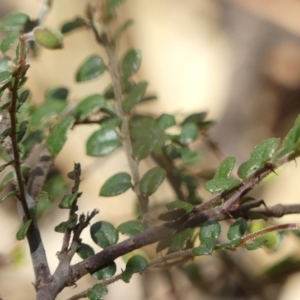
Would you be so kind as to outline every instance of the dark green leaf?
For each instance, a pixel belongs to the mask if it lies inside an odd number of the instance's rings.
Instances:
[[[238,176],[242,179],[246,179],[254,173],[264,165],[259,161],[255,160],[248,160],[240,165],[238,169]]]
[[[104,280],[112,277],[116,272],[117,268],[115,263],[113,262],[104,268],[91,274],[95,279],[100,280]]]
[[[104,156],[111,153],[117,149],[121,144],[120,139],[116,130],[112,128],[101,128],[101,129],[94,132],[89,138],[86,145],[87,149],[87,155],[96,157],[99,156]]]
[[[15,190],[13,191],[11,191],[4,195],[0,197],[0,203],[1,203],[7,199],[8,198],[16,195],[17,193],[17,191]]]
[[[244,234],[247,228],[247,222],[245,219],[241,218],[240,218],[234,222],[230,227],[228,231],[227,236],[229,240],[233,240],[240,239]]]
[[[123,112],[128,114],[133,108],[134,106],[140,102],[146,91],[148,84],[147,82],[140,82],[132,88],[129,92],[127,96],[122,103],[122,108]]]
[[[41,142],[45,139],[44,136],[43,132],[41,130],[37,130],[37,131],[30,132],[21,143],[23,147],[22,152],[22,159],[25,159],[29,154],[35,145]]]
[[[142,274],[144,272],[148,265],[147,261],[144,257],[139,255],[135,255],[129,259],[126,265],[126,268],[122,273],[121,277],[124,282],[128,283],[130,280],[130,279],[134,273],[138,273]]]
[[[201,225],[199,236],[201,242],[205,241],[207,238],[211,238],[216,239],[218,238],[221,232],[221,227],[219,223],[217,221],[213,220],[208,220]]]
[[[212,193],[219,192],[226,190],[229,190],[239,185],[240,183],[241,182],[237,179],[229,178],[222,178],[220,179],[213,179],[205,183],[205,189]]]
[[[63,48],[63,36],[61,32],[51,27],[36,27],[33,31],[35,40],[39,45],[48,49],[59,49]]]
[[[79,215],[75,214],[71,216],[68,221],[60,223],[60,224],[55,227],[55,231],[61,233],[65,233],[68,229],[72,229],[75,228],[76,224],[77,224],[78,216]]]
[[[3,132],[1,132],[0,136],[0,140],[3,140],[10,135],[11,131],[11,127],[6,128]]]
[[[227,249],[231,250],[235,250],[237,246],[238,247],[241,244],[242,240],[241,238],[236,238],[238,239],[234,239],[227,243],[223,243],[223,244],[216,245],[215,249],[218,250],[227,250]]]
[[[279,144],[280,140],[279,138],[271,138],[266,140],[265,140],[256,146],[251,154],[250,159],[251,160],[255,160],[259,161],[263,163],[267,162],[273,155],[275,151]]]
[[[87,97],[80,102],[76,107],[74,111],[74,114],[76,118],[85,118],[89,116],[93,113],[99,110],[100,110],[101,107],[106,105],[106,101],[104,97],[102,95],[98,94],[94,94],[92,95]]]
[[[75,30],[76,29],[86,26],[86,22],[81,18],[77,17],[75,20],[68,22],[67,22],[62,26],[61,31],[64,35],[65,34]]]
[[[103,60],[100,56],[96,55],[92,55],[83,62],[79,68],[76,74],[76,81],[78,82],[82,82],[97,78],[103,74],[106,69],[106,67]]]
[[[172,236],[170,236],[166,238],[165,239],[160,241],[157,245],[156,247],[156,251],[157,253],[162,251],[167,248],[172,244]]]
[[[206,255],[210,255],[213,251],[215,247],[216,243],[216,239],[212,238],[207,238],[206,237],[205,242],[201,243],[201,245],[197,247],[195,247],[192,251],[192,255],[197,256]]]
[[[27,220],[18,231],[16,235],[17,240],[23,240],[26,236],[32,222],[31,218],[30,220]]]
[[[184,248],[189,240],[190,240],[193,234],[194,230],[195,229],[189,228],[187,229],[177,233],[173,236],[172,243],[170,247],[171,251],[173,252],[178,251],[184,249]]]
[[[159,167],[155,167],[146,172],[140,181],[139,185],[139,189],[142,194],[149,196],[153,194],[158,188],[162,183],[165,178],[166,174],[165,170]]]
[[[138,234],[143,232],[147,229],[146,225],[136,220],[131,220],[133,221],[128,221],[119,225],[117,228],[118,231],[123,234],[127,236],[132,237]]]
[[[89,290],[87,295],[89,300],[103,300],[105,295],[109,292],[108,291],[106,285],[102,284],[96,284],[98,285],[94,285],[91,290]]]
[[[124,56],[121,63],[121,72],[123,76],[123,77],[128,78],[135,74],[138,70],[140,68],[142,56],[141,51],[136,49],[130,49]]]
[[[26,89],[25,90],[21,90],[19,94],[18,108],[20,108],[20,107],[28,98],[30,94],[30,91]]]
[[[87,244],[81,243],[79,247],[76,251],[80,258],[85,259],[95,254],[93,248],[91,247]]]
[[[19,126],[17,127],[19,127],[17,139],[19,143],[22,140],[25,135],[26,134],[28,121],[27,120],[22,122],[21,122]]]
[[[268,241],[267,239],[262,239],[251,243],[247,243],[245,244],[245,248],[250,251],[258,249],[265,245],[265,244],[269,242]]]
[[[123,193],[129,189],[132,185],[131,180],[131,176],[127,173],[123,172],[114,175],[107,180],[102,187],[100,191],[100,196],[109,197],[118,195]]]
[[[63,209],[69,209],[73,206],[72,205],[77,198],[78,197],[78,193],[77,192],[72,194],[66,195],[64,196],[60,204],[59,205],[60,208]]]
[[[69,92],[68,88],[59,86],[61,87],[59,87],[51,88],[46,91],[46,101],[60,100],[67,100],[69,93]],[[60,101],[62,102],[64,101]]]
[[[180,134],[179,141],[184,144],[187,144],[192,142],[197,138],[198,134],[198,128],[196,124],[194,123],[187,123],[182,126],[182,130]]]
[[[20,31],[22,30],[25,23],[29,18],[28,15],[27,15],[23,13],[14,13],[9,15],[8,15],[1,20],[0,25],[0,30],[9,31]]]
[[[114,128],[120,126],[121,122],[119,118],[115,118],[107,117],[108,118],[104,118],[99,121],[99,124],[101,124],[102,128]]]
[[[171,202],[170,202],[166,204],[166,207],[170,210],[174,209],[175,208],[183,208],[186,210],[186,214],[187,213],[191,212],[194,208],[194,206],[189,203],[188,203],[184,201],[176,200]]]
[[[202,124],[203,123],[205,118],[206,118],[207,114],[206,112],[202,112],[200,113],[196,113],[192,114],[185,118],[183,122],[182,121],[182,125],[184,125],[188,123],[194,123],[198,125],[198,126]]]
[[[52,156],[56,156],[61,150],[67,138],[67,134],[70,128],[75,120],[73,116],[66,116],[53,128],[48,137],[46,141],[46,144],[49,151],[52,155]]]
[[[92,225],[90,229],[91,236],[93,240],[96,244],[102,248],[105,248],[114,244],[118,241],[118,231],[114,228],[112,224],[109,223],[104,221],[100,221]]]
[[[236,161],[234,157],[228,157],[224,159],[217,169],[215,173],[214,178],[215,179],[229,178],[230,175],[234,167]]]
[[[300,132],[300,115],[298,115],[293,127],[289,132],[285,138],[283,142],[283,147],[289,150],[292,150],[298,147],[299,146]]]
[[[169,114],[162,114],[158,119],[157,121],[159,126],[160,126],[164,129],[166,129],[171,127],[175,125],[176,125],[176,121],[174,116]]]
[[[1,43],[0,48],[3,53],[9,50],[16,42],[20,35],[19,32],[15,32],[15,31],[7,34],[3,39]]]
[[[186,210],[183,208],[176,208],[169,210],[162,213],[158,216],[158,219],[164,221],[168,221],[175,220],[181,217],[186,214]]]

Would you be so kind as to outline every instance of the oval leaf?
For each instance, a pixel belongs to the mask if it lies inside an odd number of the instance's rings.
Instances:
[[[72,205],[77,198],[78,196],[78,192],[75,193],[67,195],[64,196],[60,204],[59,205],[60,208],[63,209],[69,209],[73,206]]]
[[[95,131],[89,138],[86,145],[87,149],[87,155],[96,157],[100,156],[104,156],[116,150],[121,144],[118,134],[116,130],[112,128],[102,128],[102,129]]]
[[[134,49],[130,49],[125,55],[122,60],[121,65],[121,72],[123,76],[123,77],[128,78],[136,73],[140,67],[141,63],[142,55],[140,50]]]
[[[129,189],[132,185],[131,180],[131,176],[127,173],[123,172],[114,175],[107,180],[102,187],[100,191],[100,196],[109,197],[118,195],[123,193]]]
[[[283,145],[285,149],[292,150],[299,146],[300,132],[300,115],[298,115],[293,127],[289,132],[285,138],[283,142]]]
[[[240,165],[237,172],[238,176],[242,179],[246,179],[251,175],[257,171],[257,170],[263,166],[263,165],[260,161],[254,160],[248,160]]]
[[[268,161],[273,155],[275,151],[279,144],[280,140],[279,138],[272,138],[265,140],[256,146],[251,154],[250,159],[251,160],[256,160],[262,162],[260,163],[264,163]]]
[[[63,46],[63,36],[60,31],[50,27],[36,27],[33,32],[34,34],[35,41],[41,46],[50,49],[61,49]]]
[[[187,229],[177,233],[173,236],[172,241],[170,248],[171,251],[178,251],[184,249],[184,246],[185,248],[187,242],[191,239],[192,235],[193,235],[194,229],[190,228]]]
[[[129,113],[136,104],[140,102],[146,91],[148,84],[147,82],[141,82],[139,83],[131,89],[127,96],[122,103],[122,109],[124,113]]]
[[[94,285],[91,290],[89,290],[87,294],[88,298],[88,299],[93,300],[103,300],[105,295],[108,293],[108,289],[107,289],[106,285],[102,284],[96,284],[98,285]]]
[[[9,15],[8,15],[1,20],[0,25],[0,30],[11,31],[18,31],[22,30],[25,23],[29,18],[28,15],[27,15],[23,13],[14,13]]]
[[[244,234],[247,228],[247,222],[245,219],[241,218],[240,218],[234,222],[230,227],[228,231],[227,236],[229,240],[233,240],[240,239]]]
[[[106,102],[105,98],[102,95],[98,94],[94,94],[92,95],[87,97],[80,102],[76,107],[74,111],[74,114],[76,118],[85,118],[97,111],[103,106],[105,106]]]
[[[93,240],[96,244],[102,248],[105,248],[114,244],[118,241],[118,232],[114,227],[113,225],[109,223],[104,221],[100,221],[92,225],[90,229],[91,236]]]
[[[221,232],[221,227],[219,223],[217,221],[213,220],[208,220],[202,224],[200,229],[199,236],[201,242],[205,241],[205,239],[210,238],[217,239],[219,236]]]
[[[221,163],[217,169],[214,176],[214,179],[229,178],[230,175],[234,167],[236,161],[234,157],[226,157]]]
[[[104,268],[91,274],[94,278],[98,280],[102,280],[110,278],[116,273],[117,268],[115,263],[113,262]]]
[[[126,268],[121,275],[122,280],[127,283],[131,280],[130,279],[134,273],[138,273],[142,274],[145,269],[146,269],[148,265],[147,261],[144,257],[139,255],[135,255],[129,259],[126,265]]]
[[[119,225],[117,228],[118,231],[123,234],[127,236],[132,237],[138,234],[143,232],[147,229],[146,225],[136,220],[131,220],[133,221],[128,221]]]
[[[76,81],[78,82],[82,82],[97,78],[103,74],[106,69],[106,67],[103,60],[100,56],[96,55],[93,55],[86,59],[79,68],[79,69],[76,74]]]
[[[147,196],[149,196],[153,194],[158,188],[161,184],[165,178],[166,174],[166,172],[163,168],[157,167],[155,167],[144,174],[144,175],[140,181],[139,185],[139,189],[141,193]]]
[[[0,48],[3,53],[9,50],[15,43],[18,39],[20,34],[19,33],[14,31],[15,32],[10,32],[9,34],[4,37],[1,43]]]
[[[205,189],[212,193],[220,192],[225,190],[229,190],[239,185],[240,183],[241,182],[237,179],[229,178],[221,178],[219,179],[213,179],[205,183]]]
[[[56,156],[61,150],[67,138],[67,133],[75,120],[73,116],[68,116],[64,118],[53,128],[53,129],[50,133],[46,141],[46,144],[49,151],[52,155],[52,156]]]
[[[93,255],[94,255],[94,251],[92,247],[87,244],[81,243],[79,247],[76,251],[80,258],[85,259]]]
[[[18,231],[16,235],[17,240],[21,240],[25,238],[30,227],[32,220],[30,219],[31,220],[27,220],[21,227]]]
[[[174,116],[169,114],[162,114],[158,119],[157,121],[159,126],[160,126],[164,129],[166,129],[171,127],[175,125],[176,125],[176,121]]]
[[[182,126],[182,130],[180,134],[179,141],[184,144],[187,144],[192,142],[197,138],[198,134],[198,128],[196,124],[194,123],[187,123]]]

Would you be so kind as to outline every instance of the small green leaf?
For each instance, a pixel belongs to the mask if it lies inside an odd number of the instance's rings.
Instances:
[[[0,191],[4,190],[3,189],[6,185],[6,184],[14,179],[14,173],[15,175],[14,171],[11,171],[5,175],[2,179],[0,183]],[[23,175],[25,178],[27,177],[30,170],[31,169],[27,166],[21,166],[21,171]]]
[[[82,100],[76,107],[74,111],[74,114],[76,118],[85,118],[89,116],[93,113],[99,110],[100,110],[101,107],[106,105],[106,101],[104,97],[102,95],[98,94],[95,94],[91,95]]]
[[[280,140],[279,138],[271,138],[266,140],[265,140],[256,146],[251,154],[250,159],[251,160],[255,160],[259,161],[263,163],[267,162],[273,155],[275,151],[279,144]]]
[[[283,147],[289,150],[293,150],[299,146],[300,132],[300,115],[298,115],[293,127],[289,132],[285,138],[283,142]]]
[[[76,252],[78,254],[80,258],[85,259],[95,254],[95,253],[92,247],[87,244],[81,243],[79,247]]]
[[[237,179],[229,178],[222,178],[220,179],[212,179],[205,183],[205,189],[212,193],[220,192],[225,190],[229,190],[239,185],[240,183],[241,182]]]
[[[122,272],[121,277],[124,282],[128,283],[133,274],[136,273],[142,274],[144,272],[148,265],[147,261],[144,257],[139,255],[135,255],[129,259],[126,265],[126,269]]]
[[[32,219],[28,220],[27,220],[18,231],[16,235],[17,240],[23,240],[26,236],[32,222]]]
[[[236,161],[234,157],[228,157],[224,159],[217,169],[215,173],[214,178],[215,179],[229,178],[230,175],[234,167]]]
[[[115,263],[113,262],[104,268],[91,274],[95,279],[100,280],[104,280],[112,277],[116,272],[117,268]]]
[[[187,213],[191,212],[194,208],[195,207],[191,204],[184,201],[179,200],[175,200],[175,201],[170,202],[166,204],[166,207],[170,210],[174,209],[175,208],[183,208],[186,210],[186,214]]]
[[[221,232],[221,227],[219,223],[217,221],[213,220],[208,220],[202,224],[200,229],[199,236],[201,242],[205,241],[207,238],[211,238],[216,239],[218,238]]]
[[[93,286],[91,290],[89,290],[87,295],[89,300],[103,300],[105,295],[108,293],[108,289],[107,289],[106,285],[102,284],[97,284]]]
[[[189,240],[190,240],[193,234],[194,230],[195,229],[189,228],[187,229],[177,233],[173,236],[172,243],[170,247],[171,251],[178,251],[184,249],[184,248]]]
[[[100,56],[96,55],[92,55],[83,62],[79,68],[76,74],[76,81],[79,82],[89,81],[89,80],[97,78],[103,74],[106,69],[106,67],[103,60]]]
[[[4,195],[0,197],[0,203],[1,203],[7,199],[7,198],[17,195],[17,191],[15,190],[13,191],[11,191]]]
[[[11,79],[11,72],[9,71],[3,71],[1,72],[0,70],[0,84],[4,84],[10,81]]]
[[[158,188],[162,183],[165,178],[166,174],[166,172],[163,168],[157,167],[155,167],[146,172],[140,181],[139,185],[139,189],[142,194],[149,196],[153,194]]]
[[[67,100],[69,93],[69,92],[68,88],[62,86],[58,86],[60,87],[51,88],[46,91],[46,101],[61,100]],[[63,102],[65,101],[60,101]]]
[[[127,173],[123,172],[114,175],[107,180],[102,187],[100,191],[100,196],[109,197],[118,195],[123,193],[129,189],[132,185],[131,180],[131,176]]]
[[[128,78],[135,74],[138,70],[140,68],[142,56],[141,51],[136,49],[130,49],[124,56],[121,63],[121,72],[123,76],[123,77]]]
[[[96,157],[100,156],[104,156],[111,153],[117,149],[121,144],[120,139],[116,130],[112,128],[101,128],[101,129],[94,132],[89,138],[86,145],[87,153],[87,155]]]
[[[216,245],[215,249],[220,250],[227,250],[227,249],[231,250],[235,250],[237,246],[238,247],[241,244],[242,240],[241,238],[236,238],[238,239],[234,239],[227,243],[220,244]]]
[[[216,239],[212,238],[207,238],[200,246],[196,247],[192,250],[192,255],[197,256],[207,255],[211,255],[216,245]]]
[[[258,249],[262,247],[269,242],[268,241],[267,239],[262,239],[251,243],[247,243],[245,244],[245,248],[249,251],[257,250]]]
[[[184,144],[187,144],[192,142],[197,138],[198,134],[198,128],[196,124],[194,123],[187,123],[182,126],[182,130],[180,134],[179,141]]]
[[[181,125],[184,125],[188,123],[194,123],[198,125],[198,126],[202,124],[203,123],[205,118],[206,118],[207,114],[206,112],[203,112],[199,113],[195,113],[190,115],[185,118]]]
[[[248,160],[240,165],[237,173],[240,178],[245,180],[246,179],[254,173],[264,165],[259,161],[255,160]]]
[[[116,244],[118,240],[118,231],[114,228],[112,224],[109,223],[104,221],[100,221],[92,225],[90,229],[91,236],[93,240],[96,244],[102,248],[105,248],[112,245]]]
[[[122,103],[122,108],[123,112],[127,114],[132,110],[134,106],[140,102],[146,91],[148,84],[147,82],[140,82],[132,88],[129,92],[127,96]]]
[[[26,134],[28,121],[27,120],[22,122],[21,122],[18,127],[18,133],[17,138],[18,142],[22,142],[21,141],[25,135]]]
[[[175,125],[176,125],[176,121],[174,116],[169,114],[162,114],[158,119],[157,121],[159,126],[160,126],[164,129],[166,129],[171,127]]]
[[[61,32],[51,27],[36,27],[33,31],[35,40],[39,45],[45,48],[50,49],[59,49],[63,48],[63,36]]]
[[[49,151],[52,155],[52,156],[56,156],[61,150],[67,138],[67,134],[70,128],[74,122],[75,120],[73,116],[66,116],[56,125],[50,133],[46,141],[46,144]]]
[[[61,29],[62,34],[65,34],[75,30],[76,29],[86,26],[86,22],[81,18],[77,17],[75,20],[64,23]]]
[[[8,15],[1,20],[0,25],[0,30],[9,31],[20,31],[22,30],[25,23],[29,18],[28,15],[27,15],[23,13],[14,13],[9,15]]]
[[[230,227],[228,231],[227,236],[229,240],[234,240],[242,238],[242,237],[246,231],[247,227],[247,222],[245,219],[241,218],[240,218],[234,222]]]
[[[67,195],[64,196],[60,204],[59,203],[59,208],[64,209],[69,209],[73,206],[72,205],[77,198],[78,196],[78,192],[74,193]]]
[[[133,221],[128,221],[119,225],[117,228],[118,231],[123,234],[127,236],[132,237],[138,234],[143,232],[147,229],[146,225],[136,220],[131,220]]]
[[[19,99],[18,104],[18,108],[20,108],[20,107],[28,98],[30,94],[30,91],[26,89],[25,90],[21,90],[21,92],[19,94],[18,101]]]
[[[183,208],[175,208],[161,213],[158,217],[158,219],[164,221],[168,221],[175,220],[185,215],[186,214],[186,210]]]
[[[109,19],[114,15],[115,11],[125,0],[106,0],[105,3],[104,10],[102,18],[105,20]]]
[[[3,53],[7,51],[15,44],[18,39],[20,35],[19,32],[14,31],[9,33],[2,39],[2,41],[0,47],[0,48]]]
[[[64,222],[62,222],[58,225],[55,227],[55,231],[61,233],[65,233],[68,229],[72,229],[75,228],[76,224],[77,224],[78,216],[79,215],[75,214],[71,216],[68,221]]]

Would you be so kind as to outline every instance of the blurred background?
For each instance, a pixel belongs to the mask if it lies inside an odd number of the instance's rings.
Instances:
[[[156,114],[167,112],[182,115],[200,111],[208,111],[210,119],[217,120],[210,133],[210,137],[217,143],[224,157],[236,156],[238,165],[248,158],[254,146],[263,139],[270,137],[284,137],[300,111],[300,2],[295,0],[185,0],[129,0],[118,10],[119,24],[128,19],[134,19],[134,26],[128,29],[121,42],[122,54],[130,47],[141,49],[143,56],[142,66],[136,79],[149,81],[149,92],[157,94],[159,100],[140,106],[139,112]],[[192,263],[167,269],[151,270],[141,276],[135,275],[130,284],[118,282],[109,287],[109,293],[106,299],[158,300],[163,299],[262,299],[297,300],[300,292],[300,279],[299,240],[295,235],[289,233],[278,250],[261,249],[251,253],[240,250],[234,253],[221,252],[209,257],[198,258]],[[124,153],[120,150],[111,155],[109,159],[86,157],[84,143],[95,127],[75,128],[55,163],[65,179],[74,162],[81,162],[84,174],[81,189],[84,193],[79,208],[84,213],[96,207],[100,209],[99,219],[109,221],[116,225],[129,219],[135,203],[134,195],[129,191],[123,196],[107,199],[98,197],[100,187],[107,178],[119,171],[129,170]],[[32,90],[32,102],[41,103],[48,88],[62,86],[70,87],[70,99],[74,103],[93,93],[101,93],[110,81],[107,75],[88,83],[75,83],[74,75],[79,65],[87,56],[97,53],[104,56],[103,50],[95,43],[93,35],[84,29],[66,36],[63,50],[52,51],[41,49],[38,57],[30,60],[29,80],[27,86]],[[20,225],[13,201],[7,201],[0,206],[0,232],[2,241],[0,245],[0,295],[5,299],[34,299],[34,287],[29,283],[34,281],[26,242],[17,242],[14,237]],[[299,183],[300,172],[293,162],[278,171],[280,175],[260,187],[256,193],[269,205],[277,203],[298,203],[300,194]],[[53,227],[67,214],[54,208],[41,219],[42,232],[52,271],[57,264],[56,253],[60,248],[61,235],[54,232]],[[59,29],[64,22],[83,15],[88,1],[56,0],[45,23]],[[37,0],[1,0],[0,12],[1,16],[13,11],[22,11],[34,19],[38,14],[41,3]],[[59,295],[57,299],[65,299],[91,285],[95,280],[88,277],[79,281],[77,288],[68,288]],[[162,186],[153,201],[172,197],[172,193],[167,186]],[[204,162],[206,168],[214,169],[220,161],[215,156]],[[299,222],[299,216],[289,216],[275,222]],[[153,162],[144,161],[141,167],[142,174]],[[84,242],[89,242],[88,229],[84,235]],[[118,259],[119,269],[124,268],[124,261]],[[280,267],[269,269],[280,261]],[[147,254],[153,257],[153,250],[148,250]]]

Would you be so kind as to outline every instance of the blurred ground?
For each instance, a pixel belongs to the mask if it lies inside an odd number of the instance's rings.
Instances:
[[[300,110],[300,28],[299,24],[300,4],[297,0],[252,1],[230,0],[188,0],[184,1],[162,0],[143,1],[137,0],[127,0],[126,5],[119,10],[120,23],[129,18],[134,19],[135,25],[130,28],[123,39],[122,48],[135,47],[143,52],[143,63],[137,77],[149,81],[149,91],[157,94],[159,100],[141,108],[141,112],[175,112],[181,114],[197,111],[208,111],[210,117],[218,121],[211,134],[218,143],[225,156],[236,156],[239,163],[246,159],[254,146],[262,139],[273,136],[284,136]],[[81,188],[84,192],[80,209],[89,212],[96,206],[100,208],[100,218],[110,221],[116,225],[126,220],[131,213],[134,202],[134,196],[128,191],[124,197],[118,197],[107,200],[98,197],[99,187],[111,175],[120,170],[125,171],[129,168],[121,150],[112,155],[110,160],[85,157],[84,141],[95,128],[84,128],[75,129],[56,162],[64,174],[72,169],[74,161],[82,163],[84,178]],[[30,61],[29,81],[28,85],[32,91],[32,100],[37,103],[41,102],[46,88],[63,85],[71,88],[71,101],[77,102],[87,95],[102,91],[108,83],[108,77],[88,83],[75,84],[74,73],[81,62],[90,54],[103,52],[96,44],[91,33],[81,31],[65,37],[65,49],[61,51],[42,50],[38,59]],[[168,274],[152,272],[155,276],[145,274],[145,280],[136,275],[130,285],[119,283],[112,285],[107,299],[137,299],[198,299],[199,291],[178,271]],[[33,279],[30,262],[24,262],[19,266],[3,266],[0,270],[0,293],[3,299],[32,299],[34,292],[28,281]],[[268,204],[281,202],[290,203],[299,201],[299,170],[291,163],[272,183],[272,187],[264,190],[264,198]],[[260,273],[261,269],[279,258],[295,252],[295,243],[290,242],[276,254],[260,250],[245,259],[242,253],[227,257],[231,263],[220,263],[220,269],[229,268],[223,275],[230,277],[231,264],[239,264],[239,258],[255,273]],[[2,244],[0,250],[4,257],[18,247],[14,237],[19,225],[18,217],[12,214],[10,205],[6,204],[4,210],[0,210]],[[87,1],[60,0],[55,2],[46,23],[59,28],[64,21],[72,19],[83,12]],[[65,213],[56,211],[44,218],[41,224],[48,256],[53,270],[56,264],[55,254],[60,248],[59,235],[53,231],[57,218]],[[11,10],[19,10],[35,18],[41,4],[36,0],[1,0],[1,13]],[[296,275],[281,289],[275,286],[276,295],[270,299],[296,300],[298,286],[291,283],[297,281]],[[155,277],[166,283],[150,291],[143,290],[139,283],[148,280],[155,283]],[[158,201],[162,194],[166,199],[171,193],[166,185],[152,201]],[[234,299],[229,297],[221,298],[200,292],[201,299]],[[68,294],[74,294],[75,288],[62,293],[57,299],[66,299]],[[85,283],[90,283],[90,278],[80,281],[76,291],[81,291]],[[248,287],[260,289],[259,285],[249,282]],[[216,160],[209,163],[212,168],[219,164]],[[292,216],[288,220],[299,221],[299,217]],[[142,164],[142,172],[148,166],[149,162]],[[203,259],[201,268],[208,268]],[[235,281],[236,273],[232,272],[231,279]],[[252,297],[239,299],[269,299]],[[176,290],[177,281],[183,284]],[[83,238],[88,239],[88,231]],[[186,290],[191,292],[181,293]]]

